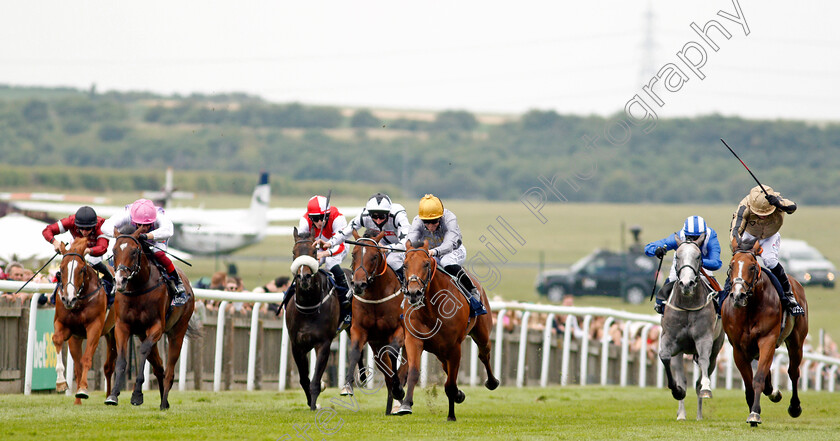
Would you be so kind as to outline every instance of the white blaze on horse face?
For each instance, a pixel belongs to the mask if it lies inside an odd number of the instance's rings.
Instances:
[[[128,244],[126,243],[124,243],[120,245],[120,250],[123,250],[124,251]]]
[[[735,275],[735,279],[739,279],[743,280],[743,268],[744,262],[739,260],[738,265],[737,274]],[[737,283],[732,285],[732,294],[740,294],[744,287],[742,283]]]
[[[685,262],[699,262],[698,255],[700,252],[699,248],[686,246],[678,248],[677,262],[683,265],[683,267],[679,269],[678,279],[686,287],[699,273],[699,268],[689,267],[684,266]]]
[[[67,300],[70,301],[74,299],[76,295],[75,288],[75,272],[77,263],[75,260],[71,260],[68,262],[67,269],[68,275],[65,286],[65,292],[67,296]]]

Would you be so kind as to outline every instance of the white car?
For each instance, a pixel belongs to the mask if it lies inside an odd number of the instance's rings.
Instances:
[[[791,275],[795,278],[803,285],[808,285],[821,284],[832,289],[835,284],[836,268],[832,263],[823,257],[819,251],[804,241],[792,239],[782,239],[780,246],[779,259],[783,265],[787,273]]]

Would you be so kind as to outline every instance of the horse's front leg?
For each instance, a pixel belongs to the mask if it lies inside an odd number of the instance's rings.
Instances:
[[[801,343],[795,340],[796,336],[795,331],[788,339],[787,345],[789,357],[789,364],[788,373],[792,386],[792,393],[790,403],[788,408],[788,412],[791,417],[796,418],[800,416],[802,411],[799,397],[798,396],[798,389],[800,374],[800,367],[803,356],[803,349]],[[781,395],[779,395],[778,400],[781,400]]]
[[[183,332],[178,331],[174,337],[169,339],[169,343],[165,373],[165,377],[162,384],[162,392],[160,408],[161,410],[165,410],[169,409],[168,394],[172,387],[174,380],[174,368],[180,356],[182,348],[184,336],[186,332],[185,328]]]
[[[682,354],[678,352],[674,355],[674,350],[668,342],[663,342],[659,353],[659,357],[664,366],[664,368],[668,382],[668,386],[675,400],[683,400],[686,394],[685,385],[685,378],[683,372]]]
[[[355,380],[356,366],[360,364],[362,350],[367,341],[367,334],[365,330],[353,326],[350,330],[351,337],[350,342],[350,350],[348,358],[348,369],[345,380],[345,384],[341,390],[340,395],[345,396],[354,394],[353,385]],[[358,372],[361,377],[363,373],[359,367]]]
[[[159,319],[147,330],[145,339],[141,342],[139,350],[140,360],[138,364],[138,371],[134,389],[131,400],[131,404],[137,406],[143,404],[143,397],[142,386],[145,381],[145,365],[151,354],[154,346],[156,345],[162,334],[162,324]],[[159,362],[159,353],[157,358]]]
[[[81,360],[81,378],[77,380],[77,391],[74,398],[81,399],[88,399],[88,382],[87,377],[92,364],[92,358],[98,346],[102,328],[104,324],[104,316],[103,320],[91,324],[86,331],[87,345]]]
[[[697,353],[697,359],[701,376],[700,377],[697,389],[698,398],[712,398],[711,383],[709,372],[712,347],[712,341],[711,337],[695,342]]]
[[[330,341],[322,342],[320,346],[316,348],[316,360],[314,377],[310,383],[310,392],[311,398],[310,409],[314,411],[317,410],[317,400],[321,392],[321,380],[326,368],[330,353]]]
[[[312,406],[312,399],[310,390],[309,367],[309,362],[308,351],[304,348],[300,348],[293,345],[292,348],[292,353],[299,376],[299,383],[305,394],[308,406]]]
[[[447,379],[445,385],[445,390],[449,403],[449,411],[447,421],[456,421],[454,409],[456,404],[461,404],[465,399],[465,393],[459,389],[457,385],[457,379],[460,365],[461,355],[461,347],[459,343],[458,345],[454,346],[450,353],[445,367],[447,375]]]
[[[56,371],[57,375],[56,384],[56,392],[60,393],[66,391],[68,386],[66,381],[65,374],[66,369],[62,355],[62,349],[64,342],[68,339],[70,334],[69,330],[59,322],[54,322],[54,332],[52,338],[57,356],[56,361]]]
[[[112,331],[105,335],[107,351],[106,361],[103,367],[103,371],[106,378],[106,383],[107,387],[106,392],[106,397],[111,395],[113,383],[113,376],[115,369],[115,365],[117,354],[115,337]]]
[[[82,363],[82,339],[76,336],[72,336],[68,342],[68,349],[74,361],[74,373],[73,373],[77,391],[79,389],[82,379],[83,366]],[[81,397],[76,393],[74,404],[81,405]]]
[[[413,399],[414,390],[420,375],[420,363],[423,350],[423,341],[412,336],[406,336],[405,344],[407,363],[407,374],[406,391],[400,407],[395,415],[404,415],[412,413]]]
[[[117,353],[115,376],[114,386],[105,401],[105,405],[118,405],[118,398],[120,393],[126,382],[127,350],[127,345],[130,334],[129,328],[127,324],[118,320],[115,325],[114,330],[114,335]]]

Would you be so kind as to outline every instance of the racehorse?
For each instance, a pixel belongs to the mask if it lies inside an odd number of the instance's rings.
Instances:
[[[760,243],[745,243],[739,248],[734,239],[732,245],[734,253],[728,270],[731,283],[731,292],[722,305],[721,312],[724,329],[733,347],[733,358],[744,381],[746,399],[750,412],[747,421],[754,427],[761,423],[760,397],[762,392],[773,402],[779,402],[782,398],[781,392],[773,386],[770,371],[776,348],[785,341],[789,359],[788,373],[792,386],[792,394],[788,410],[789,416],[797,418],[802,412],[798,395],[798,383],[805,339],[808,331],[808,308],[804,290],[798,281],[789,276],[790,285],[798,303],[805,309],[805,315],[798,317],[789,316],[781,306],[778,294],[768,274],[759,267],[755,256],[761,254]],[[759,361],[754,375],[751,364],[755,358]]]
[[[144,230],[139,228],[131,234],[121,234],[114,232],[116,239],[113,245],[116,297],[114,306],[117,312],[115,331],[117,351],[116,384],[113,392],[106,400],[106,404],[117,405],[119,395],[125,381],[127,343],[131,335],[137,335],[142,339],[139,350],[140,360],[134,389],[131,399],[131,405],[141,405],[143,401],[142,385],[145,381],[144,374],[145,364],[148,360],[158,381],[161,399],[160,410],[169,409],[168,394],[173,383],[175,365],[180,355],[184,336],[195,338],[201,334],[190,320],[194,311],[195,303],[191,285],[183,272],[177,269],[187,291],[188,302],[182,306],[170,309],[171,299],[163,274],[153,262],[138,237]],[[165,371],[157,345],[163,334],[167,334],[169,345]]]
[[[388,395],[385,415],[390,415],[392,411],[393,399],[403,399],[404,393],[400,387],[401,379],[405,378],[405,368],[397,375],[397,363],[400,349],[404,347],[404,329],[401,317],[404,311],[402,306],[403,296],[400,281],[396,273],[388,264],[383,250],[377,245],[386,233],[368,229],[361,240],[357,232],[352,232],[357,242],[352,252],[351,282],[355,299],[352,306],[353,321],[350,330],[350,342],[349,365],[354,367],[361,359],[361,351],[367,342],[373,350],[375,362],[385,377],[388,388]],[[345,385],[341,392],[342,395],[353,395],[354,374],[351,369],[347,375]]]
[[[675,254],[677,280],[668,298],[661,322],[662,331],[659,356],[664,366],[673,397],[679,401],[677,420],[685,420],[686,415],[684,399],[686,395],[686,379],[682,354],[692,354],[700,369],[701,375],[695,386],[697,397],[697,420],[702,419],[702,399],[712,397],[710,377],[716,366],[716,360],[725,339],[720,321],[715,311],[713,299],[716,292],[708,287],[701,277],[702,252],[700,247],[704,238],[701,237],[694,241],[683,241],[677,236],[678,247]]]
[[[53,341],[58,355],[56,367],[57,377],[56,391],[61,393],[67,389],[64,363],[60,355],[63,344],[69,340],[69,350],[74,362],[74,376],[77,387],[75,395],[75,404],[81,404],[81,399],[89,398],[87,377],[92,363],[92,359],[102,335],[106,337],[107,353],[104,369],[107,386],[107,395],[111,393],[112,379],[116,355],[113,329],[115,320],[113,308],[109,313],[106,292],[95,269],[86,263],[84,251],[87,246],[87,238],[75,238],[68,251],[64,243],[60,243],[60,252],[63,256],[61,261],[59,288],[57,294],[60,300],[56,302]],[[86,338],[88,343],[82,356],[82,342]]]
[[[295,288],[293,296],[288,302],[294,303],[294,307],[286,307],[286,326],[289,331],[292,354],[299,373],[299,382],[304,391],[311,410],[317,410],[317,399],[321,391],[321,380],[329,358],[331,342],[337,333],[340,318],[339,300],[327,272],[318,270],[319,266],[316,256],[316,249],[313,238],[309,233],[298,234],[298,229],[294,228],[293,262],[291,266]],[[309,370],[308,353],[314,348],[316,352],[315,372],[311,382],[308,376]],[[350,275],[344,270],[349,281]]]
[[[406,282],[405,292],[410,306],[405,313],[404,325],[406,329],[405,343],[408,368],[407,393],[397,414],[411,414],[412,410],[414,389],[419,378],[421,355],[424,350],[436,355],[447,375],[445,391],[449,401],[448,421],[455,421],[454,404],[464,402],[465,395],[457,386],[457,379],[461,358],[461,343],[468,334],[478,346],[479,358],[485,367],[487,376],[485,385],[490,391],[498,387],[500,381],[494,377],[490,363],[492,316],[486,294],[478,282],[473,279],[473,283],[479,290],[488,313],[474,318],[469,317],[470,309],[466,300],[452,277],[437,269],[437,262],[429,254],[428,242],[413,244],[408,241],[404,263]]]

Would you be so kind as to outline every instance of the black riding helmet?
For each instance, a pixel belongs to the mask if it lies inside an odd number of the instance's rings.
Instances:
[[[83,206],[77,210],[75,217],[75,226],[78,228],[92,228],[96,227],[97,221],[97,216],[93,208],[87,206]]]

